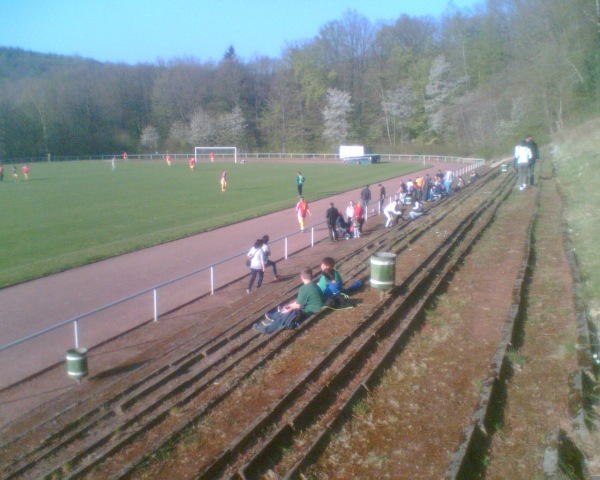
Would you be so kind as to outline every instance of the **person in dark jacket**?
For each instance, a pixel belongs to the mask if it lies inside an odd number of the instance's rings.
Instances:
[[[525,137],[526,145],[530,150],[532,155],[530,160],[528,164],[529,174],[529,182],[530,186],[534,186],[534,174],[535,164],[539,157],[539,150],[538,146],[534,140],[533,140],[531,135],[528,135]]]
[[[337,208],[335,207],[333,202],[331,201],[330,206],[327,210],[325,215],[327,224],[329,230],[331,241],[337,241],[336,223],[338,219],[339,213]]]
[[[368,216],[368,209],[369,203],[372,197],[371,192],[369,185],[365,185],[367,186],[361,191],[361,200],[364,214]]]
[[[380,189],[379,196],[379,210],[378,214],[380,214],[383,212],[385,200],[386,198],[386,190],[384,185],[380,184],[379,185]]]

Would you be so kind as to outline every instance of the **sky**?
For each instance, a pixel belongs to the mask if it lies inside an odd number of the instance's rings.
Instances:
[[[403,14],[415,17],[430,15],[439,18],[448,8],[469,9],[480,2],[476,0],[354,0],[147,0],[3,0],[0,4],[0,47],[16,47],[36,52],[64,55],[76,55],[101,61],[133,64],[172,60],[180,58],[194,58],[201,61],[219,61],[231,44],[240,60],[247,61],[260,56],[279,58],[286,45],[309,40],[317,36],[321,27],[329,22],[342,19],[345,11],[354,10],[374,23],[380,21],[390,24]]]

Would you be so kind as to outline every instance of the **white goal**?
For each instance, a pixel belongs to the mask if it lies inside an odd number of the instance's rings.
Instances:
[[[194,152],[195,162],[198,164],[199,158],[206,157],[211,160],[215,152],[220,151],[229,151],[233,152],[234,163],[237,163],[237,147],[212,146],[202,146],[198,147],[195,147]]]

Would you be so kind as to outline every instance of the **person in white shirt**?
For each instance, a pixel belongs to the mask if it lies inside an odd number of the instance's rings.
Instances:
[[[347,223],[351,223],[354,215],[354,202],[352,201],[351,200],[346,210]]]
[[[402,216],[402,211],[400,208],[401,204],[400,200],[398,200],[389,203],[384,209],[383,212],[387,219],[385,226],[387,228],[391,227],[395,221],[398,217]]]
[[[527,186],[527,179],[529,168],[529,162],[532,157],[531,151],[526,145],[526,141],[522,140],[519,145],[515,147],[514,157],[516,161],[517,170],[518,174],[518,183],[520,190],[524,190]]]
[[[249,251],[247,255],[248,259],[248,264],[251,274],[247,290],[247,294],[251,292],[253,284],[258,275],[258,278],[256,287],[257,289],[261,287],[264,275],[265,267],[263,246],[264,242],[263,239],[257,239],[254,245]]]

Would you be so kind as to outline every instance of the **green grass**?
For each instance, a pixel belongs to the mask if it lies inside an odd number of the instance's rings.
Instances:
[[[300,169],[307,178],[304,188],[305,197],[310,201],[421,169],[423,165],[388,163],[373,165],[259,163],[242,165],[230,163],[200,164],[193,174],[184,163],[173,164],[170,168],[160,161],[135,162],[118,162],[115,172],[107,161],[80,161],[32,164],[28,181],[15,181],[10,174],[11,166],[5,166],[5,179],[0,185],[0,202],[2,209],[0,236],[0,287],[24,281],[145,247],[161,243],[294,206],[297,201],[295,177]],[[228,172],[228,190],[222,194],[219,184],[220,172],[226,168]]]
[[[596,312],[600,310],[600,247],[600,223],[598,219],[597,207],[600,203],[600,117],[576,128],[565,132],[555,139],[556,148],[553,157],[557,177],[561,191],[565,198],[565,215],[569,230],[569,235],[573,243],[584,281],[584,297]],[[551,157],[547,153],[546,158]]]

